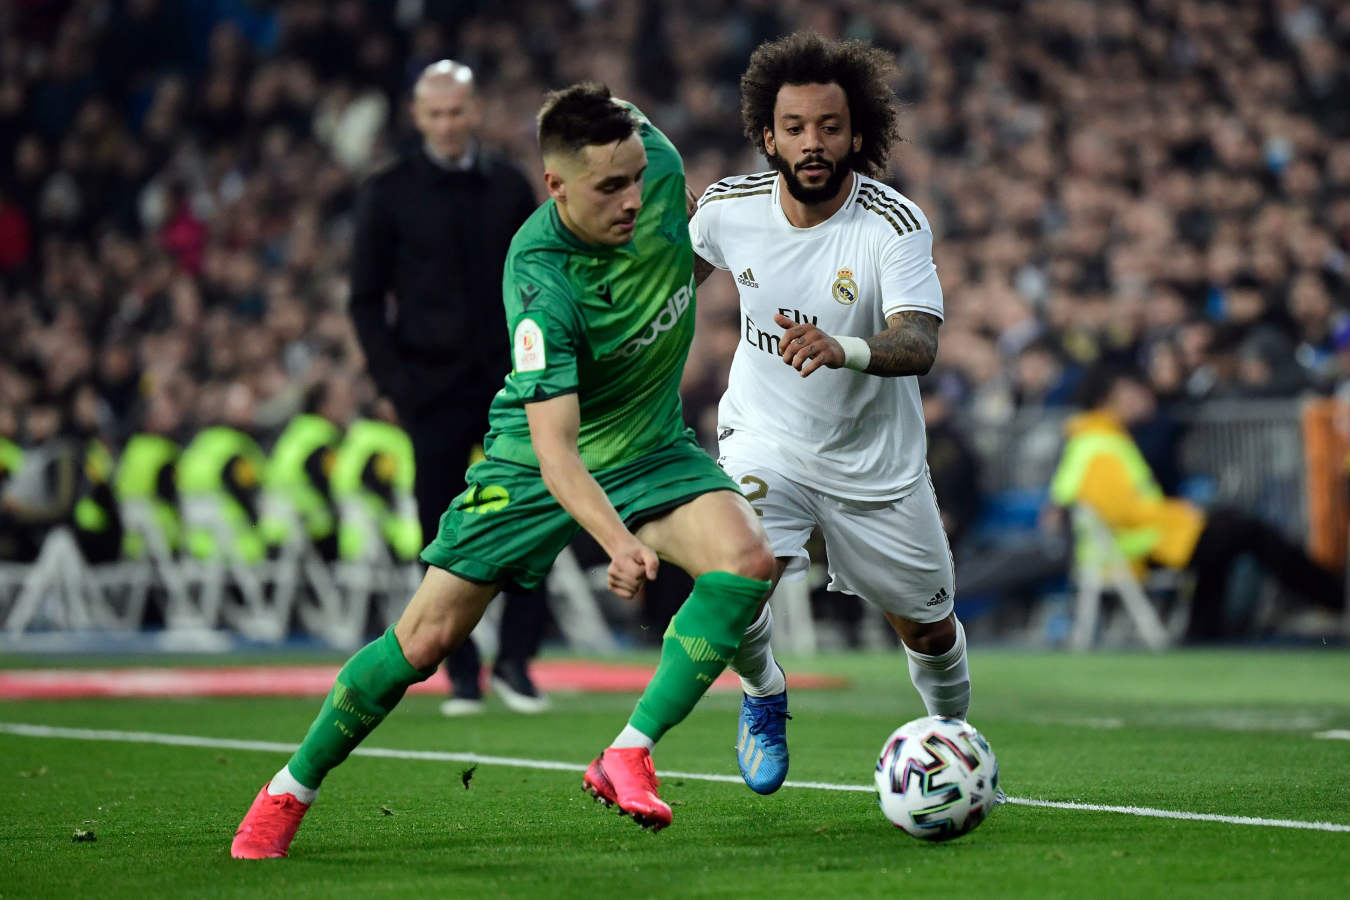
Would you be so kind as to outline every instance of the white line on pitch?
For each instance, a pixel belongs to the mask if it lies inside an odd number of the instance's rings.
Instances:
[[[218,749],[290,753],[296,748],[295,744],[144,732],[84,729],[0,722],[0,733],[26,737],[138,743]],[[1147,817],[1334,832],[1350,832],[1350,825],[1326,822],[1261,818],[1178,811],[1141,807],[1053,801],[1010,797],[1007,802],[1013,805],[1114,813]],[[424,751],[358,747],[351,754],[369,757],[447,762],[458,762],[552,771],[584,772],[584,765],[565,762],[439,751]],[[833,783],[786,781],[786,787],[844,792],[873,793],[875,787]],[[724,783],[741,784],[739,776],[661,770],[662,777]]]
[[[1314,738],[1338,740],[1350,740],[1350,730],[1346,729],[1333,729],[1312,734]]]

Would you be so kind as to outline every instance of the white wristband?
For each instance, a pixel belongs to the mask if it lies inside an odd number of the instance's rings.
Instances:
[[[870,362],[871,356],[871,350],[865,339],[854,336],[835,336],[835,340],[839,343],[844,353],[844,367],[859,372],[865,371]]]

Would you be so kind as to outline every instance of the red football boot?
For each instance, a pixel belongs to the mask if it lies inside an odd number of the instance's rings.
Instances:
[[[658,831],[672,823],[672,809],[658,797],[657,788],[660,783],[655,774],[650,752],[644,748],[608,748],[590,764],[583,778],[583,789],[605,805],[617,805],[621,813],[629,816],[640,826]]]
[[[293,794],[270,795],[265,784],[237,829],[232,844],[231,857],[243,859],[283,858],[287,856],[289,846],[310,804],[301,803]]]

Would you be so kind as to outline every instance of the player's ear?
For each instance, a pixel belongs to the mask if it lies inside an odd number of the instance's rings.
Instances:
[[[852,137],[851,145],[853,153],[856,153],[860,151],[862,144],[862,135],[855,133]]]
[[[564,178],[558,172],[546,170],[544,174],[544,183],[549,196],[555,199],[555,201],[565,201],[566,197],[566,186]]]
[[[770,155],[776,155],[776,145],[772,129],[766,125],[763,129],[763,139],[765,150]]]

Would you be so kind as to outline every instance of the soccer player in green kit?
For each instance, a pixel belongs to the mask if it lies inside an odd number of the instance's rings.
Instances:
[[[671,824],[671,810],[659,797],[650,751],[665,732],[683,719],[732,657],[768,588],[775,561],[753,511],[741,492],[684,428],[677,388],[694,331],[693,256],[687,230],[686,188],[681,158],[670,142],[635,109],[612,98],[604,86],[584,83],[549,95],[537,119],[549,199],[520,227],[507,257],[502,291],[512,343],[513,369],[491,407],[485,460],[469,468],[466,488],[441,518],[439,534],[421,554],[429,571],[396,625],[348,660],[299,749],[258,794],[234,837],[232,856],[243,858],[283,857],[323,778],[392,710],[409,686],[430,677],[441,660],[467,637],[502,582],[514,581],[527,588],[537,584],[579,528],[588,530],[610,557],[608,586],[621,597],[636,598],[664,559],[695,576],[694,589],[665,632],[660,662],[626,727],[584,773],[583,789],[654,830]]]

